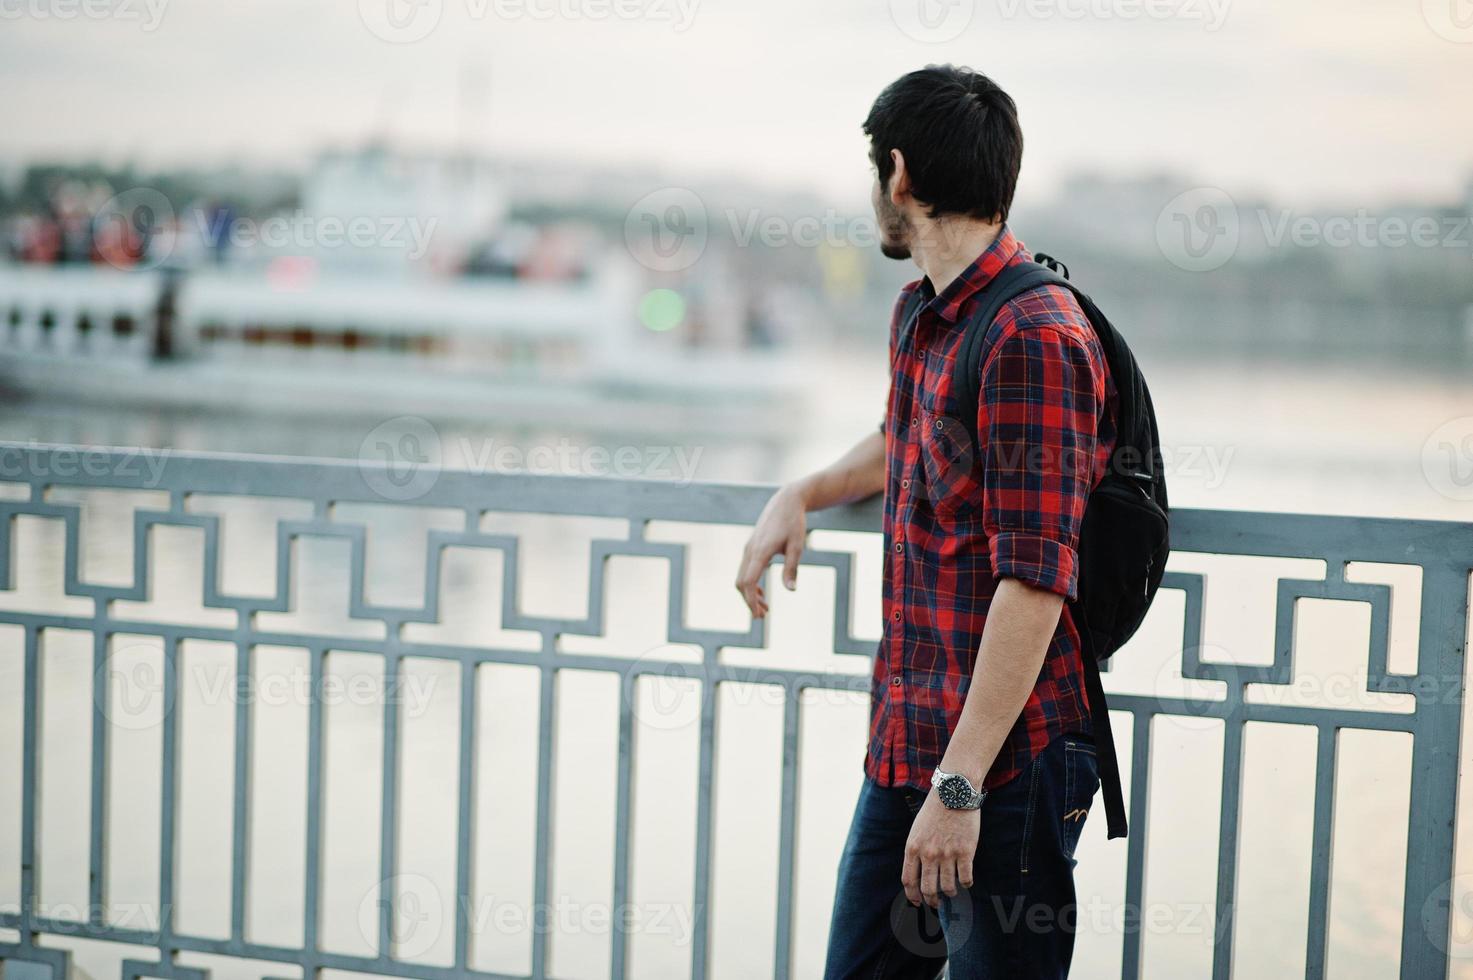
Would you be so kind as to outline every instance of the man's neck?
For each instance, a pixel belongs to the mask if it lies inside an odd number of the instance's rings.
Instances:
[[[917,229],[911,249],[913,260],[930,281],[937,294],[941,293],[997,239],[1003,226],[975,219],[948,216],[940,219],[927,221]]]

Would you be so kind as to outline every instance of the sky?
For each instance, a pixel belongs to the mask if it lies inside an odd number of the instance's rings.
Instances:
[[[1240,195],[1262,194],[1300,204],[1373,207],[1398,201],[1460,198],[1473,177],[1473,6],[1462,0],[0,0],[0,160],[91,158],[161,164],[301,164],[319,150],[381,136],[411,146],[469,145],[494,154],[656,168],[667,174],[730,178],[818,192],[840,201],[862,201],[870,182],[859,125],[878,90],[906,70],[937,61],[970,65],[995,77],[1018,101],[1027,142],[1021,195],[1047,196],[1074,172],[1120,175],[1169,172]]]

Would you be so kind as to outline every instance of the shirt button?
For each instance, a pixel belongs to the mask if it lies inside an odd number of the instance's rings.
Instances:
[[[902,683],[902,678],[899,676],[893,676],[891,682],[893,686],[900,686]]]
[[[943,424],[942,420],[938,418],[934,424],[935,429],[939,431],[943,428]]]
[[[908,478],[901,481],[901,485],[902,489],[908,489],[910,482]]]
[[[901,614],[899,610],[896,610],[893,614],[894,621],[898,622],[901,618]]]
[[[903,552],[903,546],[901,542],[896,542],[894,549],[898,553]]]
[[[911,421],[911,425],[914,426],[918,425],[919,420],[917,419],[919,418],[913,418]]]

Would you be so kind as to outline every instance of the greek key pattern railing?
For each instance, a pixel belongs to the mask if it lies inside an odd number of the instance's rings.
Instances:
[[[14,530],[21,516],[52,520],[64,527],[64,593],[93,600],[92,616],[4,608],[0,620],[24,631],[23,741],[19,791],[21,797],[20,908],[0,915],[0,926],[19,935],[0,945],[0,959],[66,971],[69,954],[44,940],[49,933],[139,945],[159,961],[125,960],[123,976],[202,980],[204,971],[176,963],[178,952],[195,952],[290,964],[309,978],[326,969],[436,980],[500,976],[471,968],[469,903],[474,839],[475,669],[482,664],[519,664],[541,672],[536,791],[534,903],[549,901],[556,674],[566,668],[610,672],[621,682],[612,907],[620,908],[629,894],[633,766],[632,687],[643,674],[691,678],[701,684],[690,973],[698,979],[708,974],[716,692],[722,682],[759,682],[784,688],[775,975],[791,973],[800,696],[808,688],[866,692],[866,676],[728,665],[722,649],[764,647],[766,626],[758,621],[744,632],[694,628],[688,622],[686,548],[645,537],[652,520],[728,526],[752,523],[770,492],[764,488],[440,471],[405,495],[387,467],[356,462],[171,454],[151,469],[126,451],[0,444],[0,483],[20,489],[0,499],[0,590],[15,590]],[[390,683],[407,656],[458,663],[461,680],[454,965],[433,967],[394,957],[392,893],[378,901],[377,956],[351,956],[318,948],[322,851],[323,715],[319,703],[309,706],[304,943],[291,949],[251,941],[245,927],[252,712],[235,712],[230,932],[224,939],[185,934],[174,925],[178,734],[172,717],[163,728],[158,929],[140,929],[109,922],[104,910],[108,726],[97,697],[91,734],[90,901],[84,922],[49,917],[37,902],[42,633],[49,629],[90,630],[100,670],[111,634],[154,635],[163,641],[165,702],[171,704],[180,643],[197,639],[234,644],[239,678],[248,683],[250,651],[259,644],[305,648],[315,681],[331,648],[379,655]],[[1442,977],[1447,972],[1450,902],[1434,900],[1452,879],[1460,714],[1473,524],[1185,510],[1173,517],[1177,552],[1322,560],[1326,577],[1278,581],[1273,662],[1249,667],[1202,660],[1204,575],[1171,571],[1164,588],[1184,592],[1181,676],[1227,683],[1221,700],[1117,694],[1110,701],[1117,716],[1131,715],[1130,740],[1118,748],[1131,773],[1124,907],[1140,907],[1144,885],[1153,715],[1192,715],[1220,720],[1225,728],[1213,977],[1231,976],[1245,723],[1265,721],[1309,726],[1317,733],[1306,974],[1325,976],[1338,734],[1345,729],[1404,731],[1413,736],[1401,955],[1403,978]],[[1262,702],[1245,696],[1246,685],[1286,685],[1293,676],[1296,599],[1341,599],[1370,604],[1369,689],[1413,695],[1413,711],[1391,712]],[[628,539],[593,541],[586,618],[574,620],[527,615],[518,599],[518,535],[482,533],[481,517],[494,512],[626,519]],[[557,646],[561,636],[600,636],[604,630],[605,562],[625,554],[669,562],[668,640],[701,648],[702,662],[564,653]],[[415,609],[373,604],[365,592],[366,527],[333,517],[338,505],[387,503],[461,512],[464,530],[429,530],[423,606]],[[541,635],[536,651],[406,641],[402,626],[440,620],[440,561],[450,548],[501,552],[506,584],[499,599],[503,627]],[[222,535],[218,515],[188,509],[191,494],[310,501],[311,518],[276,523],[275,595],[242,597],[221,588]],[[337,539],[349,545],[350,617],[385,625],[382,639],[271,632],[258,624],[257,614],[291,612],[298,577],[291,544],[312,536]],[[117,618],[114,603],[151,600],[150,549],[155,528],[190,527],[204,535],[203,607],[236,612],[235,628]],[[83,578],[81,510],[55,494],[60,488],[162,491],[167,507],[133,511],[132,584],[103,586]],[[1416,565],[1421,572],[1416,674],[1395,673],[1387,664],[1391,588],[1346,580],[1350,562]],[[398,711],[385,699],[379,869],[385,881],[397,870]],[[854,554],[810,549],[803,561],[835,572],[834,653],[868,655],[875,644],[853,636]],[[873,533],[879,509],[870,504],[812,515],[811,529]],[[1142,931],[1125,932],[1122,977],[1140,976]],[[628,973],[627,938],[612,930],[610,974],[618,979]],[[547,933],[532,936],[531,976],[547,976]]]

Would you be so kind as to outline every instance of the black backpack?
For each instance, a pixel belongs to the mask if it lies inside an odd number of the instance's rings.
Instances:
[[[968,318],[953,369],[952,387],[958,411],[971,439],[974,462],[982,460],[976,427],[984,338],[1001,308],[1013,299],[1045,285],[1057,285],[1073,292],[1097,337],[1117,392],[1117,443],[1103,479],[1090,494],[1080,529],[1078,595],[1069,605],[1083,645],[1084,671],[1110,838],[1126,836],[1127,822],[1105,696],[1098,668],[1137,631],[1159,587],[1169,552],[1169,507],[1157,425],[1149,391],[1130,348],[1091,299],[1068,280],[1067,268],[1041,252],[1034,261],[1010,264],[983,288],[977,312]]]

